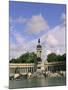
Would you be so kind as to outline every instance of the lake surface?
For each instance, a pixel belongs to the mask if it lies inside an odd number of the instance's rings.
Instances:
[[[37,87],[41,87],[54,86],[61,86],[66,85],[66,77],[50,77],[48,78],[39,78],[41,79],[38,78],[28,79],[14,80],[9,80],[9,87],[10,89],[21,88],[28,88]]]

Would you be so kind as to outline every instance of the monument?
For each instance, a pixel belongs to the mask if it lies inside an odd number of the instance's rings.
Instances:
[[[40,39],[38,39],[38,44],[36,49],[37,51],[37,71],[41,71],[42,65],[42,57],[41,59],[42,47],[40,41]]]

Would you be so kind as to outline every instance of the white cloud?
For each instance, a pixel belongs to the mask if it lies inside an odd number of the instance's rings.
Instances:
[[[24,44],[13,44],[15,45],[11,44],[10,47],[10,60],[12,58],[16,58],[20,56],[22,54],[26,53],[28,51],[27,48],[27,44],[23,43]]]
[[[33,41],[29,42],[24,43],[26,42],[19,44],[14,44],[16,45],[11,44],[10,47],[10,60],[12,58],[16,58],[20,56],[20,55],[25,53],[28,52],[33,52],[34,51],[35,53],[36,47],[36,43],[33,43]]]
[[[66,24],[66,14],[64,13],[62,13],[60,18],[61,18],[62,21],[65,26]]]
[[[47,50],[46,53],[47,55],[51,53],[52,51],[51,50]]]
[[[45,59],[47,54],[48,54],[52,52],[56,52],[57,54],[62,53],[66,52],[65,51],[65,42],[66,44],[65,39],[65,35],[66,29],[65,31],[65,26],[63,23],[62,25],[58,25],[52,29],[48,31],[50,32],[46,33],[45,33],[41,36],[40,37],[43,50],[42,54],[42,58],[43,58]],[[10,46],[10,58],[13,58],[18,57],[22,54],[28,51],[30,52],[34,52],[32,51],[36,52],[36,48],[38,37],[35,39],[31,41],[26,41],[28,40],[19,33],[17,31],[16,33],[14,27],[11,27],[11,31],[16,41],[16,44],[12,43]],[[42,32],[42,31],[46,31],[46,30],[50,29],[47,23],[47,21],[45,21],[41,14],[40,15],[34,16],[32,16],[32,18],[28,20],[21,21],[21,16],[18,20],[17,18],[15,22],[17,22],[21,23],[26,22],[26,26],[28,27],[27,30],[29,33],[38,34]],[[49,46],[53,46],[52,48]],[[61,46],[62,44],[62,48]],[[58,45],[58,49],[57,47]]]
[[[27,51],[27,41],[21,34],[17,32],[13,32],[13,35],[16,42],[15,43],[10,41],[10,59],[13,58],[19,57],[19,56]]]
[[[57,54],[62,54],[66,52],[66,48],[65,47],[66,43],[65,40],[66,42],[65,38],[66,36],[65,35],[66,31],[64,23],[63,25],[59,24],[61,25],[58,25],[52,29],[48,31],[50,32],[46,33],[39,38],[41,38],[41,42],[43,47],[43,54],[42,52],[43,56],[42,57],[46,59],[46,55],[52,52],[56,53]]]
[[[53,35],[49,34],[46,38],[47,43],[50,45],[57,45],[58,43],[58,41]]]
[[[14,37],[16,43],[19,44],[24,43],[25,42],[25,38],[24,38],[22,34],[21,36],[21,33],[15,29],[15,27],[11,25],[10,28],[10,39],[12,39]],[[10,40],[10,42],[11,42],[11,41]]]
[[[25,18],[21,16],[20,16],[15,19],[14,20],[11,16],[10,19],[10,25],[13,25],[13,27],[15,23],[24,24],[25,24],[27,29],[25,31],[31,34],[39,34],[39,33],[47,31],[49,28],[49,26],[47,22],[40,13],[39,15],[35,15],[28,19],[29,18]]]
[[[27,19],[22,17],[23,16],[21,16],[17,18],[16,21],[18,23],[26,23]]]
[[[21,16],[20,16],[18,17],[15,19],[14,20],[11,16],[9,22],[12,23],[16,23],[23,24],[27,22],[29,20]]]
[[[32,17],[27,23],[27,31],[30,33],[37,34],[41,32],[49,29],[49,27],[46,20],[43,18],[41,14],[40,15],[32,16]]]
[[[61,16],[61,20],[65,20],[66,18],[66,17],[65,13],[62,13]]]
[[[66,44],[65,39],[65,26],[61,27],[63,26],[59,25],[55,27],[47,33],[44,33],[44,35],[40,37],[42,46],[43,51],[42,49],[42,57],[45,61],[47,54],[48,54],[52,52],[55,52],[57,54],[63,54],[65,51],[65,42]],[[15,45],[12,45],[10,49],[10,53],[11,51],[10,56],[11,57],[17,57],[24,53],[28,52],[26,51],[33,52],[33,51],[36,52],[36,47],[38,38],[31,41],[28,41],[22,36],[18,33],[17,32],[13,34],[15,34],[16,41],[19,42]],[[52,46],[54,47],[51,47]]]
[[[66,35],[65,37],[66,31],[65,25],[57,25],[57,26],[50,30],[49,31],[49,32],[44,34],[41,38],[41,39],[44,45],[46,42],[47,44],[55,46],[53,45],[65,45],[66,41],[65,43],[65,39]]]
[[[22,34],[16,33],[14,35],[17,43],[20,44],[25,43],[25,38],[22,37],[24,36],[20,35]]]
[[[61,54],[60,50],[58,49],[57,48],[56,53],[57,55]]]

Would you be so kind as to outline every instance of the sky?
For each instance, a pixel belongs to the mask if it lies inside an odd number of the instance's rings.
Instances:
[[[57,54],[64,54],[65,52],[65,48],[66,44],[65,40],[66,36],[66,5],[62,4],[55,4],[39,3],[22,2],[14,1],[10,1],[9,4],[9,28],[10,36],[9,34],[10,38],[10,59],[19,57],[20,55],[25,53],[28,52],[35,52],[36,54],[36,46],[38,42],[39,37],[40,38],[42,47],[42,56],[43,60],[45,60],[48,54],[52,52],[56,53]]]

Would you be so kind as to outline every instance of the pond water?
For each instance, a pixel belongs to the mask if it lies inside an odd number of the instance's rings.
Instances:
[[[66,77],[50,77],[48,78],[42,78],[38,79],[40,78],[27,79],[13,80],[9,80],[9,87],[10,89],[21,88],[28,88],[37,87],[41,87],[54,86],[62,86],[66,85]]]

